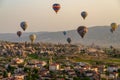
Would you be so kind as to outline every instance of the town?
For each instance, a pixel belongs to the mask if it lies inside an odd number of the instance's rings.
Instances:
[[[120,58],[119,60],[120,53],[119,49],[116,49],[111,46],[110,48],[102,48],[98,46],[93,45],[89,46],[78,45],[66,44],[62,44],[42,43],[30,43],[24,42],[26,43],[14,42],[8,42],[2,41],[0,44],[0,80],[120,80],[120,62],[119,64]]]

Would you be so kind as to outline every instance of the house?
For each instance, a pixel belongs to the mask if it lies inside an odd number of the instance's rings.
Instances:
[[[108,77],[110,79],[114,79],[118,77],[118,73],[116,72],[111,72]]]
[[[47,63],[44,61],[38,61],[40,62],[36,63],[37,67],[42,67],[46,65]]]
[[[97,66],[93,66],[92,65],[91,70],[98,72],[98,67]]]
[[[90,70],[91,67],[89,65],[85,65],[80,67],[85,70]]]
[[[88,77],[94,76],[93,75],[93,71],[89,70],[88,70],[84,72],[84,75]]]
[[[15,58],[12,60],[13,63],[20,64],[24,62],[24,60],[23,59]]]
[[[17,74],[14,76],[15,80],[24,80],[24,75],[21,74]]]
[[[98,67],[98,71],[101,73],[104,73],[107,69],[106,70],[105,65],[101,65]]]
[[[49,70],[52,71],[59,70],[60,69],[60,65],[56,63],[53,63],[49,65]]]
[[[38,66],[34,63],[30,63],[26,65],[26,67],[33,68],[37,67]]]
[[[76,65],[83,66],[87,65],[83,62],[76,62]]]
[[[38,73],[42,76],[47,76],[48,73],[49,75],[49,70],[42,70]]]
[[[8,74],[8,77],[12,76],[11,75],[10,71]]]
[[[46,65],[46,62],[44,61],[32,60],[28,62],[27,66],[31,67],[35,68],[33,67],[38,67],[38,68],[42,67]]]
[[[23,71],[23,68],[18,68],[14,70],[14,73],[18,73]]]
[[[72,77],[77,77],[77,76],[74,70],[72,69],[67,71],[69,76]]]
[[[70,66],[66,66],[64,69],[65,71],[66,69],[66,71],[71,69],[71,67]]]
[[[93,48],[89,48],[88,51],[89,53],[93,53],[97,52],[97,49]]]
[[[115,78],[114,74],[109,74],[108,79],[114,79]]]
[[[115,72],[116,71],[117,73],[118,69],[118,66],[114,65],[110,65],[107,69],[108,72]]]

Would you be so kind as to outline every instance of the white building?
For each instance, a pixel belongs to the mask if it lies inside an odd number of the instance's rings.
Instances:
[[[118,70],[118,67],[114,65],[112,65],[108,67],[107,70],[109,72],[113,72]]]
[[[53,63],[49,65],[49,70],[52,71],[59,70],[60,69],[60,65],[55,63]]]

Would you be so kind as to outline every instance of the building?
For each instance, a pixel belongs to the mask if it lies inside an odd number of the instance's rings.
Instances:
[[[60,65],[56,63],[53,63],[49,65],[49,70],[51,71],[55,71],[60,69]]]

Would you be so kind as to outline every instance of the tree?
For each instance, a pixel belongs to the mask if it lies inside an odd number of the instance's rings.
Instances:
[[[80,78],[78,77],[73,77],[73,80],[80,80]]]
[[[107,71],[104,73],[108,76],[109,76],[109,72]]]
[[[13,67],[9,65],[8,66],[7,71],[12,73],[13,75],[15,67]]]
[[[107,71],[105,73],[107,77],[108,77],[110,73]]]
[[[30,68],[24,68],[24,71],[28,73],[27,77],[26,75],[26,80],[38,80],[39,78],[38,70],[39,69],[35,68],[33,70]]]
[[[38,69],[36,68],[34,68],[33,71],[33,73],[37,74],[38,73]]]
[[[30,70],[30,68],[24,67],[24,72],[29,72]]]
[[[118,69],[118,75],[120,78],[120,69]]]
[[[4,78],[8,77],[8,73],[9,72],[5,71],[4,70],[3,75]]]
[[[39,78],[39,74],[35,74],[35,73],[30,76],[32,76],[32,80],[38,80]]]
[[[86,77],[82,80],[90,80],[90,78],[88,77]]]
[[[32,77],[31,73],[32,75],[32,72],[30,71],[28,71],[28,75],[27,75],[25,80],[33,80]]]
[[[18,64],[19,69],[20,68],[23,68],[24,66],[24,64]]]
[[[101,78],[101,80],[106,80],[106,78]]]

